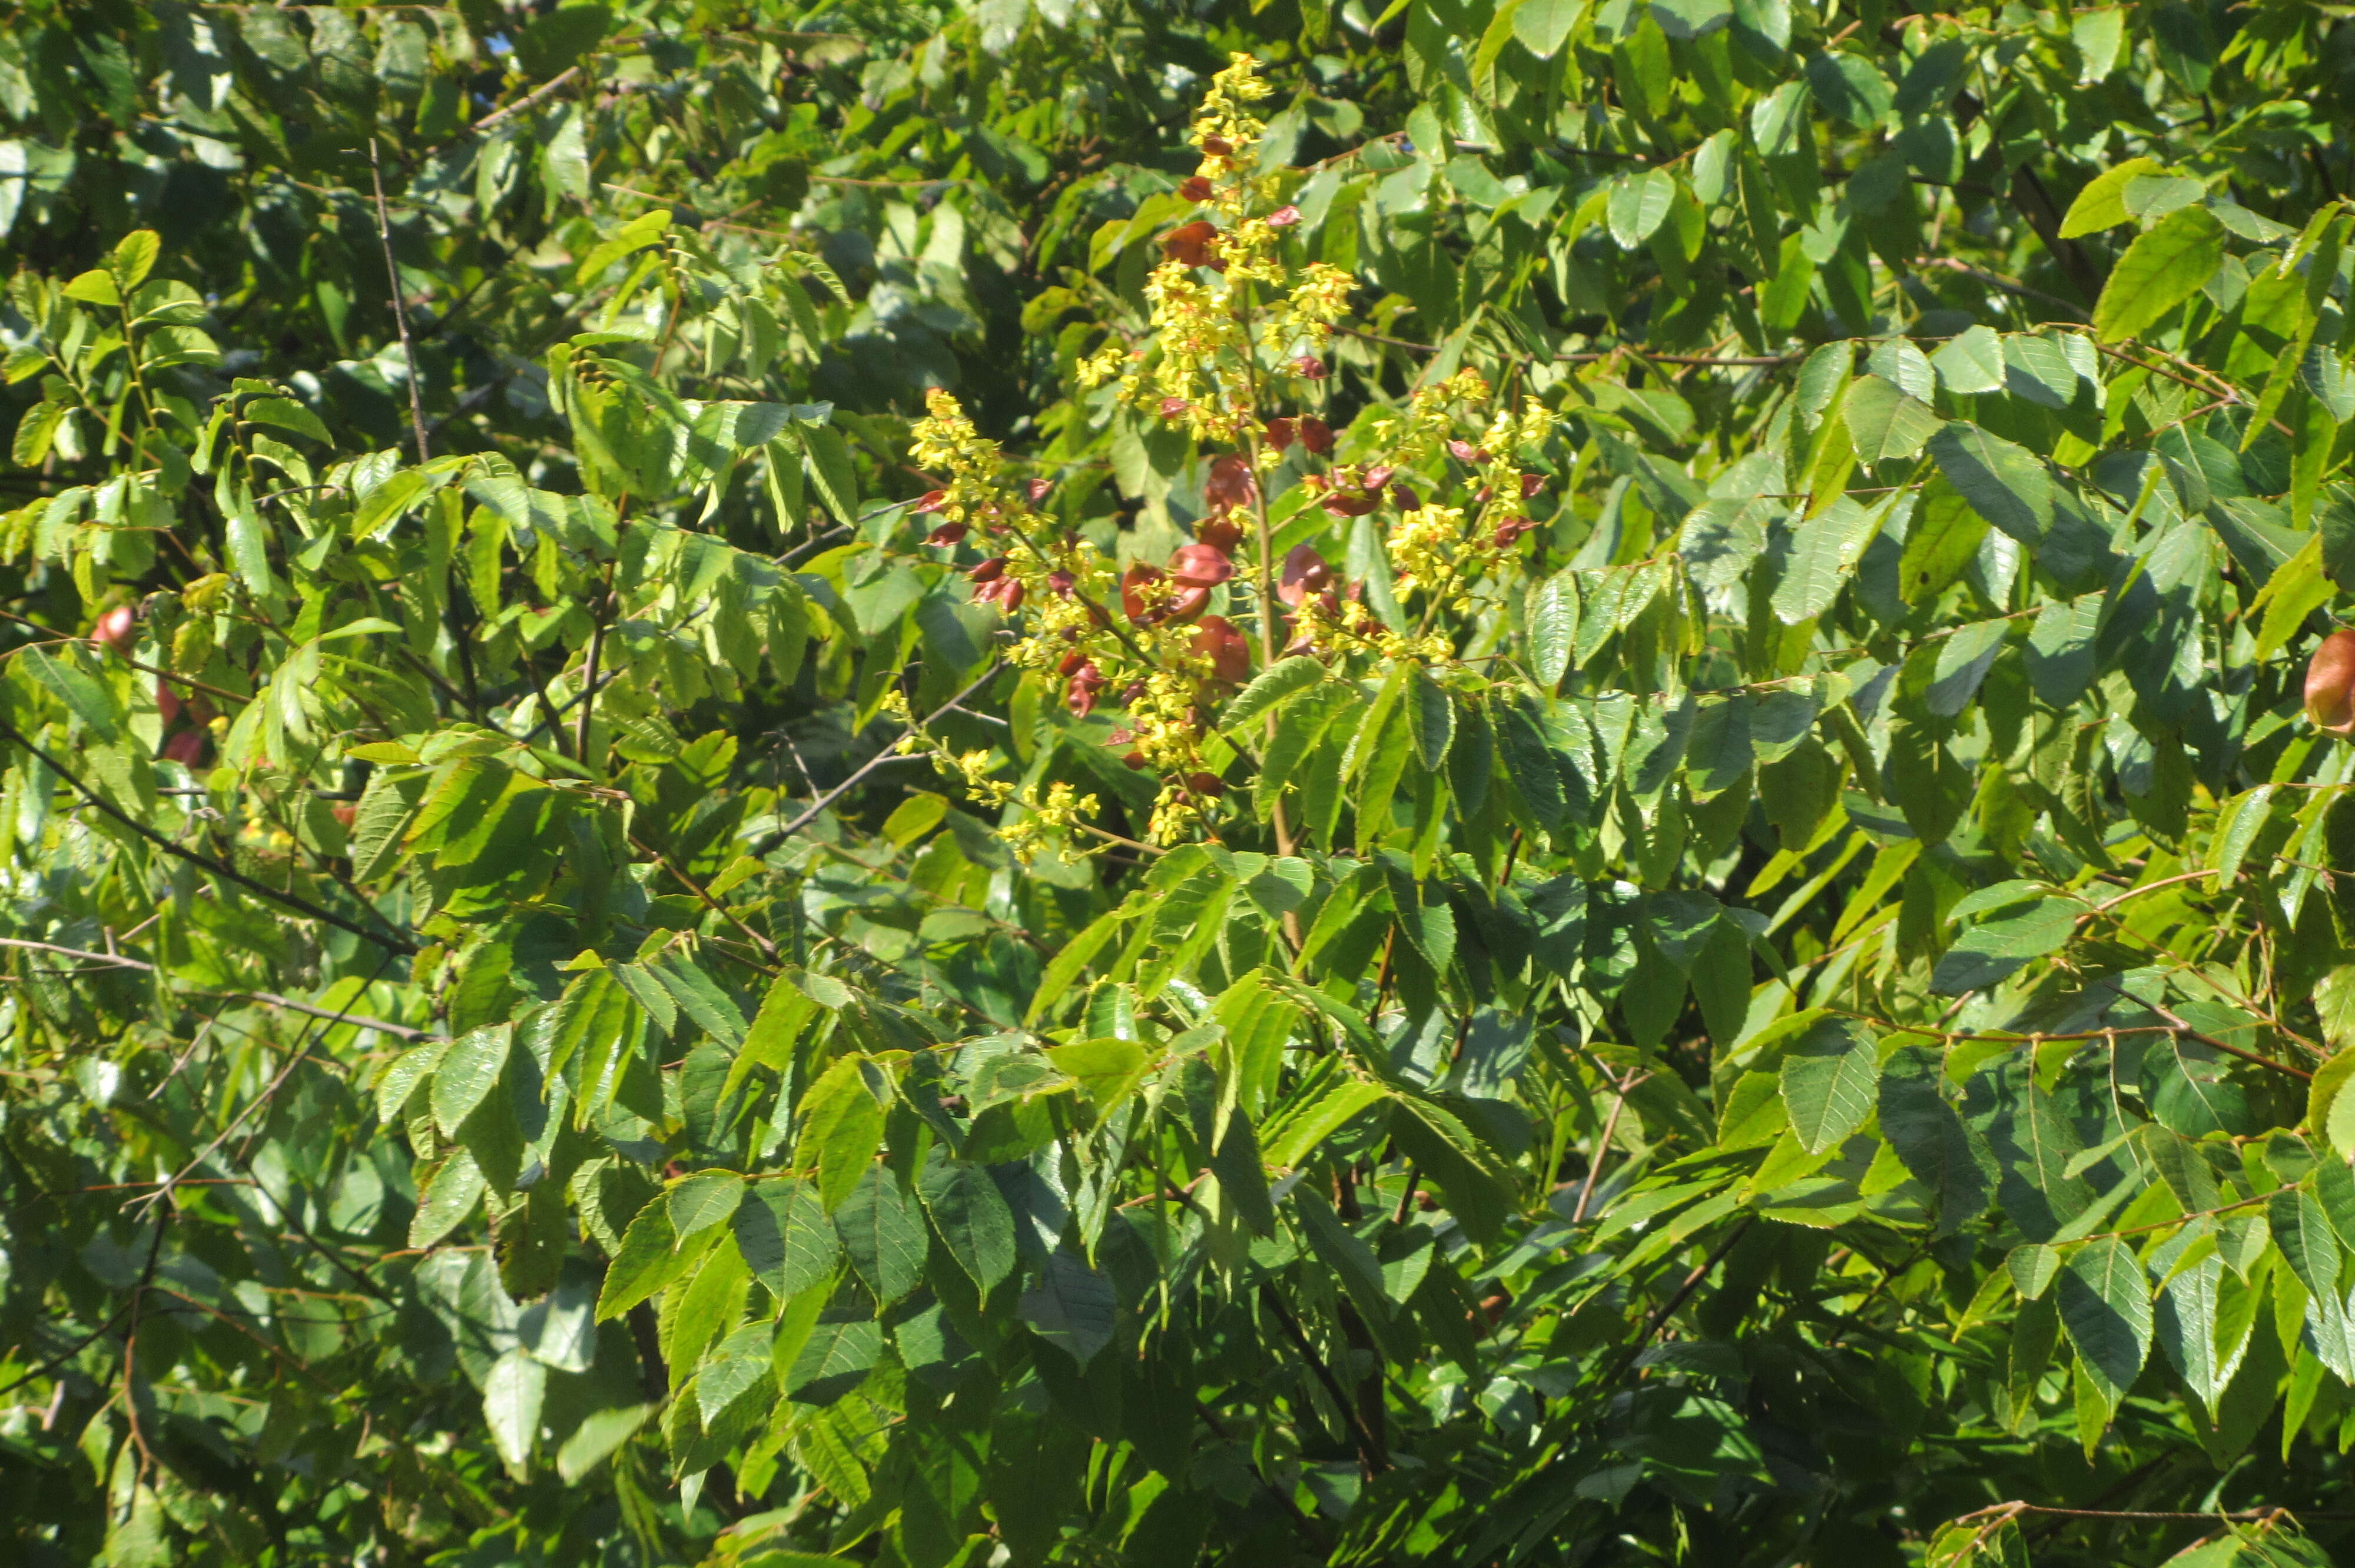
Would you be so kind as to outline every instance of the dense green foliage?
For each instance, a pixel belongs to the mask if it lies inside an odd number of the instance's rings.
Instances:
[[[2355,1517],[2355,752],[2341,646],[2303,677],[2355,567],[2355,379],[2342,356],[2355,256],[2355,25],[2302,0],[1911,13],[1876,0],[1199,0],[258,6],[35,0],[0,19],[0,334],[13,454],[0,488],[0,1550],[26,1564],[1475,1564],[2324,1563]]]

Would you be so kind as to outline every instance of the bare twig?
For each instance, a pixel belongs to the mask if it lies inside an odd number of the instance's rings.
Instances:
[[[892,760],[900,759],[900,755],[887,747],[832,789],[817,799],[801,813],[762,842],[754,853],[754,858],[763,858],[876,769]],[[905,738],[955,706],[997,674],[1003,661],[994,661],[982,673],[928,717],[909,726],[900,738]]]
[[[430,452],[428,430],[422,408],[421,387],[413,342],[402,287],[393,252],[377,139],[371,134],[369,141],[370,169],[379,238],[390,291],[393,310],[404,359],[414,440],[420,464],[428,461]]]
[[[373,930],[290,892],[282,891],[237,870],[234,866],[192,851],[133,818],[80,780],[73,773],[5,719],[0,719],[0,737],[15,742],[44,763],[91,805],[172,855],[311,918],[321,920],[393,952],[406,955],[417,952],[416,944],[398,935]]]
[[[211,995],[249,1000],[332,1022],[346,1022],[407,1040],[435,1038],[432,1032],[344,1011],[338,1012],[272,992],[198,988]],[[94,952],[23,938],[0,937],[0,946],[50,953],[80,960],[141,972],[160,973],[158,966],[124,956]]]

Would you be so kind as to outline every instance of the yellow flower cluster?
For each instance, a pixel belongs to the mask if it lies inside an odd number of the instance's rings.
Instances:
[[[998,444],[981,436],[954,397],[943,388],[933,387],[926,391],[927,416],[911,426],[911,459],[918,468],[945,474],[950,480],[939,513],[948,522],[964,521],[1006,501],[995,486],[1002,463]]]
[[[1207,176],[1224,171],[1229,161],[1257,143],[1265,132],[1265,124],[1249,113],[1244,106],[1267,98],[1272,90],[1257,74],[1257,62],[1249,53],[1232,52],[1228,66],[1215,74],[1190,129],[1189,141],[1206,153],[1199,172]],[[1223,142],[1232,152],[1221,154],[1211,150]]]
[[[1156,351],[1148,375],[1130,375],[1123,387],[1124,399],[1140,407],[1158,407],[1168,422],[1184,424],[1197,440],[1233,440],[1243,417],[1220,384],[1216,367],[1232,364],[1248,351],[1225,291],[1199,282],[1192,269],[1172,260],[1156,268],[1146,282]]]
[[[1328,612],[1319,599],[1311,598],[1300,607],[1296,629],[1311,648],[1329,655],[1354,646],[1369,650],[1383,660],[1406,660],[1427,664],[1445,663],[1453,660],[1455,650],[1451,637],[1438,630],[1406,637],[1390,630],[1361,601],[1343,599],[1337,611]]]
[[[1269,96],[1252,57],[1238,52],[1215,77],[1188,136],[1204,155],[1185,194],[1211,217],[1185,226],[1164,240],[1170,253],[1150,272],[1145,286],[1152,330],[1149,351],[1109,342],[1081,363],[1080,383],[1090,389],[1118,379],[1120,400],[1182,428],[1197,440],[1239,442],[1265,411],[1257,406],[1265,383],[1300,374],[1285,356],[1321,348],[1345,308],[1355,279],[1338,269],[1315,262],[1295,274],[1281,258],[1281,223],[1297,214],[1262,211],[1279,187],[1277,179],[1250,173],[1265,125],[1245,107]],[[1263,285],[1276,294],[1272,312],[1254,324],[1253,285]],[[1253,326],[1260,348],[1279,361],[1274,366],[1254,367]]]
[[[1310,262],[1301,270],[1288,296],[1263,329],[1262,344],[1272,353],[1282,354],[1321,348],[1329,341],[1332,327],[1342,317],[1356,281],[1350,273],[1323,262]]]
[[[1465,517],[1463,508],[1433,504],[1404,514],[1388,539],[1389,555],[1395,572],[1394,588],[1401,598],[1420,588],[1438,590],[1458,577],[1461,556],[1466,551]],[[1464,596],[1456,595],[1459,605]]]
[[[1070,835],[1087,829],[1087,820],[1099,812],[1102,804],[1095,794],[1080,795],[1065,781],[1051,782],[1043,799],[1031,790],[1023,791],[1019,798],[1026,814],[1000,830],[1000,837],[1019,862],[1028,866],[1045,847],[1068,842]]]

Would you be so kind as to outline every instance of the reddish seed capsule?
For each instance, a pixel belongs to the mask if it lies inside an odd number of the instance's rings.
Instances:
[[[943,506],[946,497],[946,490],[936,488],[926,493],[911,510],[916,514],[926,514],[937,512]]]
[[[1198,219],[1183,226],[1165,236],[1163,242],[1166,258],[1188,267],[1201,267],[1214,264],[1219,232],[1209,221]]]
[[[1179,194],[1185,200],[1199,203],[1209,200],[1213,193],[1212,183],[1207,177],[1197,175],[1189,177],[1180,184]]]
[[[1213,135],[1205,137],[1199,144],[1204,153],[1218,156],[1230,156],[1234,151],[1232,143],[1226,139]]]
[[[1334,490],[1325,495],[1321,503],[1329,514],[1337,517],[1356,517],[1373,512],[1379,503],[1379,493],[1370,494],[1361,491]]]
[[[1266,221],[1270,227],[1281,228],[1296,225],[1302,217],[1296,207],[1287,203],[1269,215]]]
[[[1214,460],[1203,488],[1205,501],[1214,508],[1221,510],[1248,504],[1256,494],[1256,483],[1248,459],[1237,454],[1227,454]]]
[[[2355,630],[2340,629],[2327,636],[2312,654],[2305,681],[2304,696],[2307,715],[2317,726],[2341,736],[2355,734]]]
[[[1229,514],[1220,514],[1207,518],[1196,525],[1196,536],[1199,541],[1223,553],[1231,553],[1241,540],[1243,528]]]
[[[1293,361],[1293,367],[1295,373],[1306,379],[1316,380],[1324,378],[1327,374],[1327,366],[1320,357],[1304,354]]]
[[[1001,556],[996,556],[984,560],[968,570],[969,579],[977,585],[986,585],[996,581],[1003,576],[1007,558]]]
[[[1148,624],[1160,618],[1154,607],[1154,596],[1149,596],[1147,589],[1163,580],[1164,575],[1160,568],[1143,563],[1133,564],[1124,574],[1121,582],[1121,595],[1124,611],[1132,620],[1141,624]]]
[[[127,653],[135,640],[136,617],[130,607],[119,606],[105,611],[99,619],[93,631],[92,641],[98,645],[119,653]]]
[[[1192,406],[1188,399],[1174,397],[1167,397],[1159,404],[1159,415],[1166,419],[1175,418],[1186,413]]]
[[[1544,485],[1544,476],[1535,473],[1523,473],[1520,478],[1520,493],[1524,500],[1532,499],[1542,492]]]
[[[1044,479],[1032,479],[1027,482],[1026,490],[1028,501],[1035,505],[1043,500],[1052,489],[1051,482]]]
[[[1075,587],[1077,577],[1069,571],[1059,568],[1049,575],[1048,583],[1050,588],[1060,598],[1069,598]]]
[[[1419,510],[1423,503],[1422,498],[1402,481],[1391,486],[1391,496],[1393,503],[1401,513]]]
[[[1318,551],[1306,545],[1294,546],[1284,558],[1277,594],[1284,603],[1297,607],[1310,596],[1322,592],[1331,584],[1332,577],[1330,566]]]
[[[1185,781],[1188,790],[1197,795],[1215,800],[1223,794],[1226,787],[1216,776],[1204,771],[1197,771],[1188,775]]]
[[[969,524],[963,521],[943,524],[927,535],[926,543],[935,546],[953,546],[962,541],[969,532]]]
[[[1092,662],[1083,662],[1071,674],[1066,689],[1065,699],[1067,706],[1075,715],[1084,717],[1090,714],[1105,682],[1101,671]]]
[[[1469,443],[1461,440],[1451,440],[1447,444],[1448,451],[1459,461],[1468,464],[1477,463],[1482,454]]]
[[[1295,420],[1287,417],[1276,417],[1265,420],[1266,442],[1270,449],[1279,453],[1289,448],[1297,438],[1297,427]]]
[[[1182,546],[1172,556],[1169,570],[1175,580],[1188,587],[1207,588],[1226,581],[1233,576],[1234,568],[1231,561],[1224,552],[1209,544],[1199,542]]]
[[[1362,481],[1362,487],[1369,492],[1379,491],[1392,476],[1394,470],[1391,465],[1379,465],[1365,471]]]
[[[1329,427],[1323,419],[1308,415],[1298,421],[1298,435],[1303,445],[1309,452],[1318,455],[1329,454],[1333,449],[1333,436]]]
[[[1232,685],[1249,678],[1251,663],[1249,643],[1226,617],[1209,616],[1201,621],[1195,634],[1195,651],[1210,661],[1215,679]]]

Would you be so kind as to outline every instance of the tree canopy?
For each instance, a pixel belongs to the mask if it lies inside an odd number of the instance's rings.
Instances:
[[[1053,1566],[2325,1564],[2355,1533],[2355,636],[2334,619],[2355,579],[2355,377],[2342,355],[2355,260],[2355,26],[2305,0],[1913,10],[1879,0],[660,0],[330,6],[27,0],[0,22],[0,1542],[23,1563]]]

